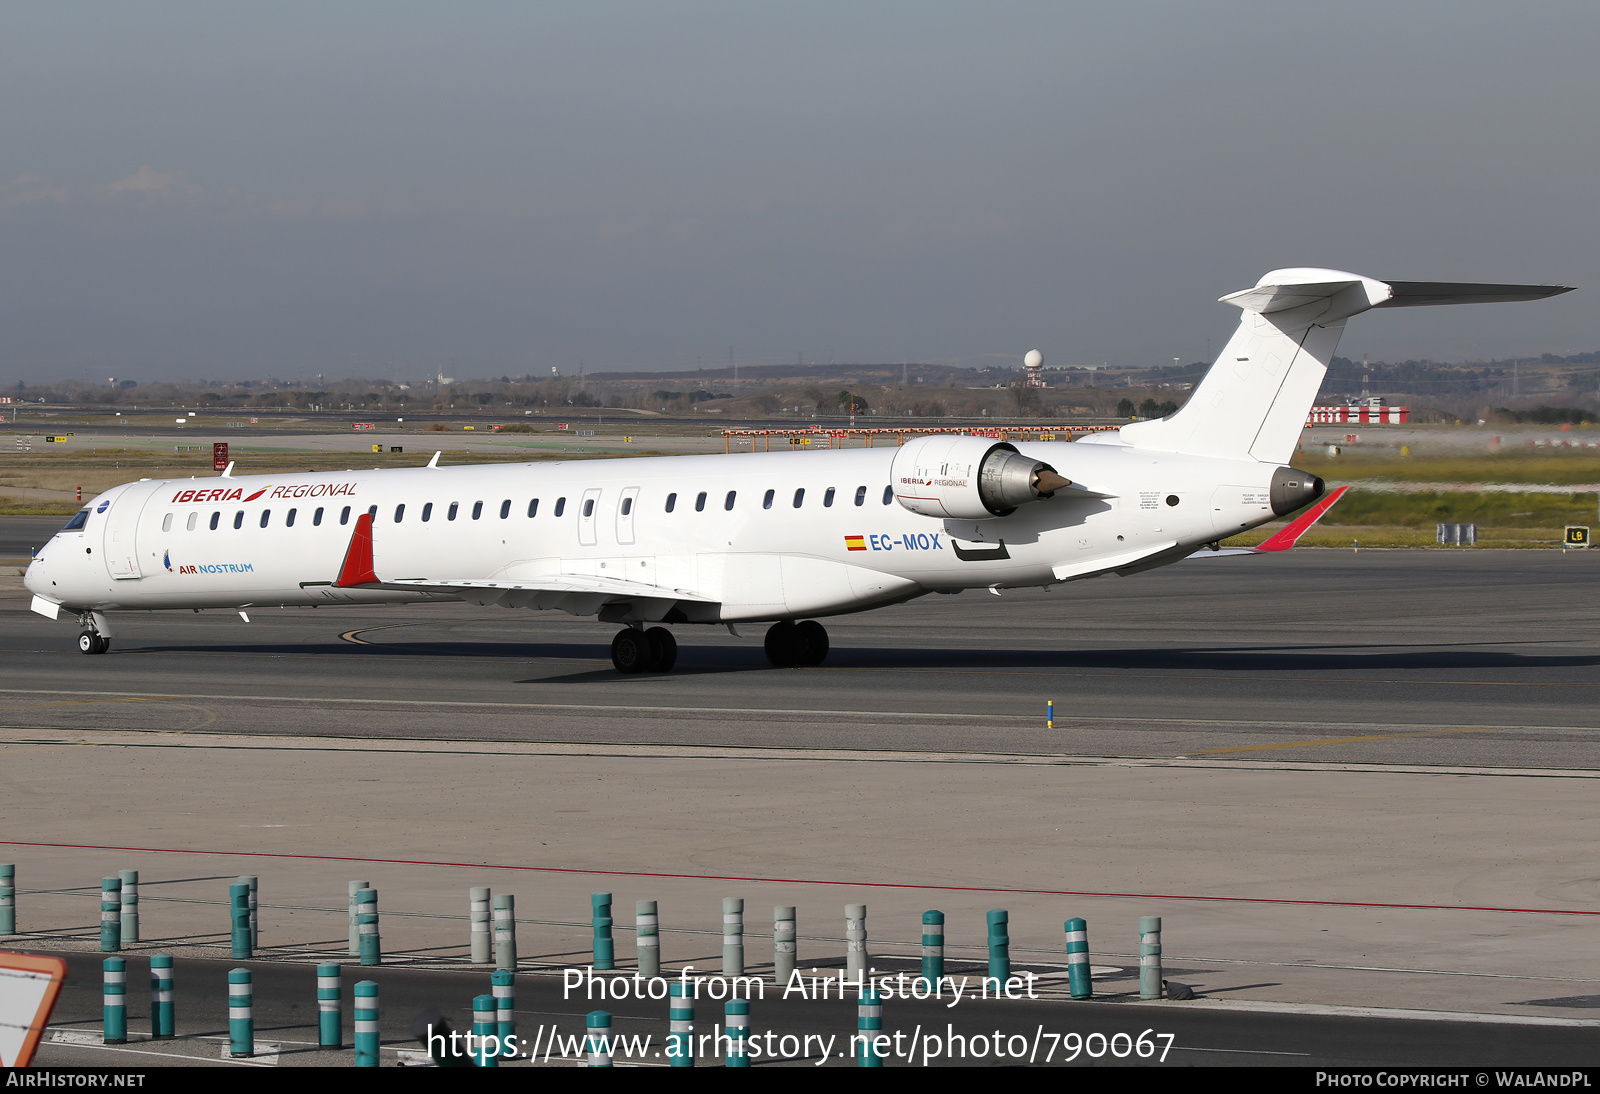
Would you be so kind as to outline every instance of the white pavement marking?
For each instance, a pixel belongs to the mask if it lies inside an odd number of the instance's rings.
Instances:
[[[1600,1028],[1600,1020],[1489,1013],[1440,1011],[1232,999],[1226,1000],[1206,998],[1182,1004],[1210,1009],[1339,1017],[1366,1017],[1370,1018],[1460,1022],[1507,1025],[1547,1026],[1571,1028]],[[1164,1000],[1141,1001],[1129,999],[1135,1005],[1157,1006],[1166,1005]]]

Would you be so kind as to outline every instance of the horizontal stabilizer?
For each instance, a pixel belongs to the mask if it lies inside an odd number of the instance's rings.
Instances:
[[[1530,301],[1551,297],[1573,291],[1573,287],[1550,285],[1530,285],[1391,281],[1385,283],[1392,292],[1391,298],[1372,305],[1376,308],[1443,305],[1453,304]]]

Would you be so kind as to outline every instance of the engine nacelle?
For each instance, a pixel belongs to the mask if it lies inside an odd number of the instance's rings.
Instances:
[[[980,438],[956,436],[930,436],[911,441],[899,450],[892,465],[893,489],[900,505],[917,514],[937,518],[986,519],[1008,515],[1022,504],[1051,497],[1055,490],[1071,485],[1048,464],[1020,455],[1011,444]]]

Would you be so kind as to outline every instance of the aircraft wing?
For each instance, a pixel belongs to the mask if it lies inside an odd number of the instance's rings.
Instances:
[[[505,599],[505,594],[517,592],[558,595],[597,595],[609,598],[656,598],[704,603],[714,603],[711,599],[686,591],[641,583],[577,574],[558,574],[529,580],[445,579],[421,578],[387,579],[377,582],[376,587],[387,589],[455,594],[469,600],[476,594],[495,594],[489,599]]]
[[[1254,555],[1283,552],[1291,549],[1304,534],[1332,508],[1349,489],[1349,485],[1338,488],[1309,508],[1300,517],[1256,547],[1202,550],[1192,554],[1188,558],[1205,558],[1235,555]]]
[[[630,602],[640,609],[655,607],[665,612],[678,602],[715,603],[706,597],[688,591],[606,577],[581,574],[553,574],[524,579],[443,578],[431,577],[379,578],[374,569],[371,515],[363,513],[358,519],[335,586],[341,588],[402,591],[452,595],[461,600],[481,605],[500,604],[510,607],[557,608],[575,615],[592,615],[609,602]]]

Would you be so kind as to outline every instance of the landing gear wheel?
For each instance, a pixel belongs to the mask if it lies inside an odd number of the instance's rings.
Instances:
[[[805,643],[793,621],[782,621],[772,625],[765,636],[764,649],[770,663],[776,667],[793,667],[803,663],[806,650]]]
[[[819,623],[813,620],[807,620],[796,624],[796,631],[804,646],[804,654],[799,662],[804,665],[812,666],[822,664],[829,651],[829,639],[826,629]]]
[[[649,667],[650,671],[669,672],[674,667],[677,656],[677,645],[674,634],[663,627],[653,627],[644,632],[644,637],[648,640],[652,656]]]
[[[627,628],[617,633],[611,644],[611,657],[614,665],[619,672],[626,674],[632,674],[645,671],[652,661],[652,644],[643,632],[631,628]]]
[[[84,629],[78,637],[78,647],[81,653],[88,654],[103,654],[109,649],[110,640],[102,636],[97,632],[91,629]]]

